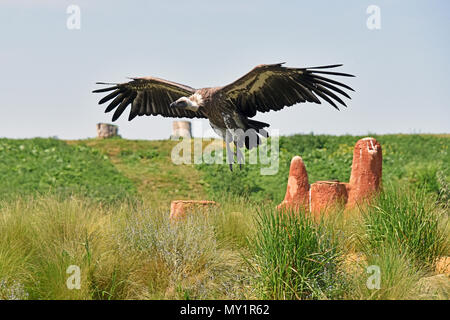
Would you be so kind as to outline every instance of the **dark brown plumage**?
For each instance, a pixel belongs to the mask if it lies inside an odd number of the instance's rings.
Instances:
[[[143,78],[132,78],[132,81],[120,84],[113,84],[98,82],[97,84],[113,85],[114,86],[92,91],[98,93],[113,91],[99,101],[99,105],[105,103],[114,98],[105,110],[106,113],[118,108],[113,115],[112,121],[117,120],[129,104],[131,104],[131,108],[128,120],[130,121],[137,116],[149,115],[160,115],[166,117],[189,118],[204,118],[206,117],[190,111],[177,108],[171,108],[169,104],[183,96],[189,96],[195,93],[196,89],[162,79],[151,77],[145,77]]]
[[[133,78],[130,82],[119,84],[113,84],[109,87],[92,91],[96,93],[111,92],[100,100],[99,105],[111,101],[104,111],[109,113],[115,109],[112,120],[116,121],[131,103],[131,107],[128,119],[132,121],[136,116],[151,115],[160,115],[164,117],[189,118],[207,118],[214,130],[228,142],[233,141],[240,146],[244,143],[233,131],[239,129],[253,132],[257,146],[260,141],[257,133],[261,134],[261,130],[269,124],[250,119],[260,112],[277,111],[289,106],[299,103],[310,102],[320,104],[322,99],[338,110],[340,105],[347,106],[342,98],[351,98],[343,89],[354,91],[351,87],[325,76],[338,76],[353,77],[353,75],[327,70],[343,65],[334,65],[306,68],[290,68],[282,66],[284,62],[279,64],[260,65],[232,83],[222,87],[196,89],[177,83],[153,77]],[[248,138],[245,142],[246,148],[251,148],[255,145],[247,142]],[[232,138],[228,141],[226,136],[229,131]]]

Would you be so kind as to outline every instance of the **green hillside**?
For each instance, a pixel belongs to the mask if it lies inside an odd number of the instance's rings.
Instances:
[[[98,150],[82,146],[70,146],[66,142],[54,139],[47,139],[38,138],[22,140],[0,139],[0,199],[6,199],[41,194],[54,194],[64,197],[75,195],[83,196],[95,200],[110,202],[126,199],[137,195],[136,188],[133,183],[118,171],[106,155],[101,154]]]
[[[261,165],[245,164],[241,171],[236,164],[234,172],[230,172],[227,165],[211,164],[189,165],[174,165],[171,160],[171,150],[177,143],[173,141],[144,141],[117,139],[102,140],[92,139],[65,142],[53,139],[39,139],[18,140],[0,139],[0,175],[2,179],[0,186],[0,198],[6,199],[18,196],[47,193],[62,195],[76,194],[103,201],[114,201],[129,198],[137,198],[167,206],[171,200],[176,198],[185,199],[220,198],[227,194],[244,196],[257,200],[280,202],[284,196],[290,161],[294,155],[301,155],[307,167],[310,182],[337,179],[341,181],[349,181],[354,144],[362,137],[350,136],[306,135],[296,135],[280,138],[279,167],[275,175],[260,175]],[[381,143],[383,150],[383,181],[389,183],[399,180],[425,189],[429,192],[437,194],[442,193],[450,179],[450,158],[449,151],[450,139],[448,135],[382,135],[374,137]]]

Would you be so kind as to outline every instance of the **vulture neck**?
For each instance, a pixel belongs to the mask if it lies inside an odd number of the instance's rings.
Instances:
[[[198,93],[195,93],[188,98],[189,100],[187,109],[195,112],[196,111],[202,106],[203,106],[203,100],[202,96]]]

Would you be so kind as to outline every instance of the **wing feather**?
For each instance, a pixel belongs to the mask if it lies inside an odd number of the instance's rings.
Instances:
[[[164,117],[191,118],[207,118],[201,111],[194,112],[194,111],[177,108],[171,108],[169,104],[183,96],[189,96],[195,93],[195,89],[181,84],[154,77],[147,77],[143,78],[132,78],[132,80],[126,83],[116,84],[106,84],[111,86],[110,87],[98,89],[92,92],[99,93],[110,92],[98,102],[101,104],[111,101],[104,111],[109,112],[115,110],[111,121],[116,121],[123,113],[130,104],[131,106],[128,118],[130,121],[137,116],[149,115],[160,115]],[[97,83],[101,85],[107,83]]]
[[[111,111],[117,107],[123,100],[127,96],[127,92],[125,91],[121,93],[107,106],[106,110],[105,108],[105,113],[107,113]]]
[[[294,105],[298,103],[310,102],[321,104],[321,99],[327,102],[334,107],[339,110],[337,103],[346,106],[343,100],[339,95],[345,98],[351,98],[343,89],[355,91],[347,85],[322,75],[342,77],[353,77],[353,75],[346,73],[328,71],[326,70],[343,66],[339,64],[306,68],[290,68],[282,66],[284,63],[260,65],[256,67],[248,73],[230,84],[221,88],[221,89],[243,114],[249,117],[255,116],[257,112],[267,112],[273,110],[277,111],[285,107]]]

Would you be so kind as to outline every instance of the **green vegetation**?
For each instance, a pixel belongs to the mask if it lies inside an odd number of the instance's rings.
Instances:
[[[365,251],[365,260],[357,264],[357,272],[353,272],[351,277],[347,279],[349,289],[343,296],[347,299],[381,300],[418,299],[431,299],[436,298],[443,299],[443,297],[433,297],[423,293],[419,287],[420,280],[426,273],[422,270],[413,264],[405,253],[399,253],[398,248],[387,245],[387,246],[377,248],[375,252],[369,251]],[[381,279],[379,289],[371,289],[367,286],[367,282],[370,275],[366,271],[368,266],[374,266],[379,267]],[[445,291],[449,289],[448,283],[445,288]],[[435,288],[436,292],[442,288]]]
[[[257,218],[258,230],[252,247],[256,262],[255,269],[258,275],[261,296],[266,299],[304,299],[337,298],[340,292],[342,281],[340,273],[338,272],[339,254],[338,246],[324,227],[324,223],[315,223],[304,211],[297,214],[293,213],[282,215],[270,209],[261,211]]]
[[[280,172],[273,176],[260,176],[258,166],[247,165],[230,173],[227,165],[174,165],[170,159],[174,141],[133,141],[121,139],[65,141],[50,139],[14,140],[0,139],[0,299],[448,299],[450,280],[428,284],[425,291],[421,289],[423,281],[434,277],[436,258],[450,255],[449,197],[449,136],[413,135],[376,136],[383,148],[383,173],[384,189],[370,206],[349,212],[339,208],[317,223],[303,213],[280,215],[274,208],[284,196],[291,156],[299,154],[305,161],[311,181],[330,179],[349,180],[353,146],[359,137],[298,135],[280,138]],[[174,199],[208,199],[215,199],[221,205],[205,216],[192,214],[184,221],[170,222],[168,216],[170,201]],[[81,289],[68,290],[66,283],[70,264],[81,267]],[[380,289],[368,288],[366,266],[377,265],[381,271]]]
[[[300,155],[303,159],[307,169],[310,182],[325,180],[349,181],[350,176],[354,145],[358,139],[363,138],[356,136],[342,136],[314,135],[297,135],[286,137],[280,137],[279,170],[276,175],[260,175],[261,165],[246,164],[240,172],[238,168],[231,176],[227,166],[202,164],[197,167],[204,173],[204,178],[207,183],[209,193],[211,197],[219,196],[224,191],[239,195],[244,194],[257,200],[271,200],[277,203],[281,202],[285,194],[290,162],[293,156]],[[450,183],[450,173],[449,136],[419,135],[373,135],[381,144],[383,152],[383,180],[392,182],[400,180],[401,182],[410,183],[420,187],[426,186],[427,191],[439,194]]]
[[[106,207],[74,197],[64,200],[46,196],[24,201],[2,202],[0,212],[0,298],[35,299],[159,299],[244,298],[253,291],[248,289],[248,267],[237,250],[233,250],[217,239],[213,220],[200,216],[192,216],[181,223],[171,223],[166,211],[155,211],[140,205],[136,207],[126,204]],[[69,275],[65,272],[71,264],[81,267],[81,290],[69,290],[65,284]]]
[[[37,139],[20,140],[0,139],[0,174],[1,178],[0,189],[0,199],[11,199],[17,197],[51,193],[65,197],[75,194],[95,200],[107,202],[122,201],[128,198],[137,196],[136,188],[130,180],[120,174],[110,162],[107,156],[93,149],[82,146],[69,146],[65,142],[54,139]]]
[[[364,218],[366,242],[372,252],[376,251],[379,248],[387,247],[396,248],[397,252],[408,256],[417,266],[431,268],[434,262],[438,257],[449,253],[447,248],[448,242],[447,236],[443,227],[439,224],[446,220],[445,213],[436,206],[436,201],[435,197],[427,196],[425,192],[420,190],[412,191],[404,187],[393,187],[391,186],[378,196],[377,202],[365,209],[363,215]]]
[[[172,199],[203,199],[207,197],[204,191],[199,172],[193,168],[193,165],[174,165],[171,160],[171,154],[172,148],[176,145],[177,141],[154,141],[126,140],[118,138],[101,140],[93,139],[74,141],[68,141],[69,145],[92,149],[108,158],[118,171],[122,175],[131,180],[136,188],[141,199],[144,203],[148,203],[154,209],[167,209]]]

